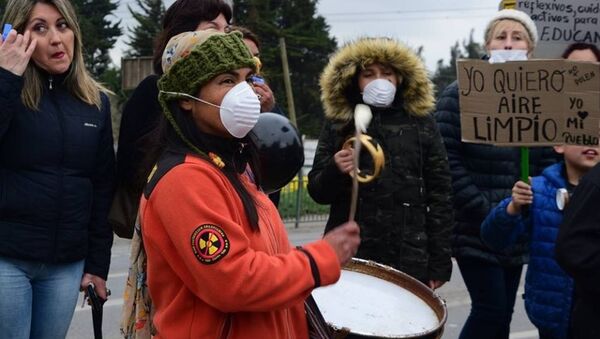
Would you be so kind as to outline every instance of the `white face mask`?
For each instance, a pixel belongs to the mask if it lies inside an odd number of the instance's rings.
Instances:
[[[396,86],[388,80],[384,79],[376,79],[367,84],[364,89],[363,94],[363,103],[376,107],[389,107],[394,100],[396,92]]]
[[[501,49],[497,50],[491,50],[490,53],[489,63],[501,63],[509,61],[523,61],[528,60],[527,50],[518,50],[520,49],[510,50]]]
[[[256,124],[260,115],[261,106],[258,97],[249,84],[245,81],[239,83],[229,90],[224,97],[220,106],[198,98],[187,93],[160,91],[167,94],[182,96],[195,100],[220,109],[220,118],[225,128],[233,137],[240,138],[245,137]]]

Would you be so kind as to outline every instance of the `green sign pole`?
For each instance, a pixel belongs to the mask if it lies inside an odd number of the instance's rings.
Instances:
[[[528,147],[522,146],[520,148],[520,168],[521,180],[526,183],[529,183],[529,151]]]

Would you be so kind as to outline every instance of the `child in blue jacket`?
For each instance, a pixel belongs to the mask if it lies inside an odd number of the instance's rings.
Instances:
[[[531,185],[519,180],[512,188],[512,196],[505,199],[492,210],[482,224],[481,235],[483,242],[493,250],[501,250],[513,244],[523,234],[529,234],[530,259],[525,282],[525,309],[532,323],[538,328],[540,339],[563,339],[567,337],[573,290],[573,281],[557,264],[554,254],[555,243],[561,221],[563,217],[562,210],[568,201],[568,196],[578,183],[581,177],[600,161],[600,147],[563,145],[554,147],[556,152],[563,155],[564,161],[546,168],[541,175],[530,179]],[[524,207],[528,209],[528,213],[523,213]]]

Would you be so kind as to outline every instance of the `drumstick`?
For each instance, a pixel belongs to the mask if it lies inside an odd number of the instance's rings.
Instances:
[[[353,144],[354,154],[353,152],[354,174],[352,177],[352,189],[350,205],[349,221],[353,221],[355,217],[358,197],[358,178],[359,160],[361,143],[360,141],[360,137],[362,133],[366,132],[368,126],[372,118],[372,113],[368,105],[361,104],[356,104],[354,113],[355,131],[355,139]]]
[[[352,178],[352,189],[351,196],[349,217],[349,221],[354,221],[356,211],[358,195],[358,177],[359,155],[360,151],[361,143],[359,138],[362,133],[357,129],[355,133],[355,139],[353,143],[353,147],[354,151],[353,156],[353,164],[354,166]]]

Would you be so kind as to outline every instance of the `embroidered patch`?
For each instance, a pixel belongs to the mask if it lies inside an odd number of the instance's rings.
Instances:
[[[229,250],[229,241],[223,230],[218,226],[209,224],[205,224],[198,227],[191,236],[192,244],[192,250],[199,261],[205,264],[213,264],[225,256]]]

